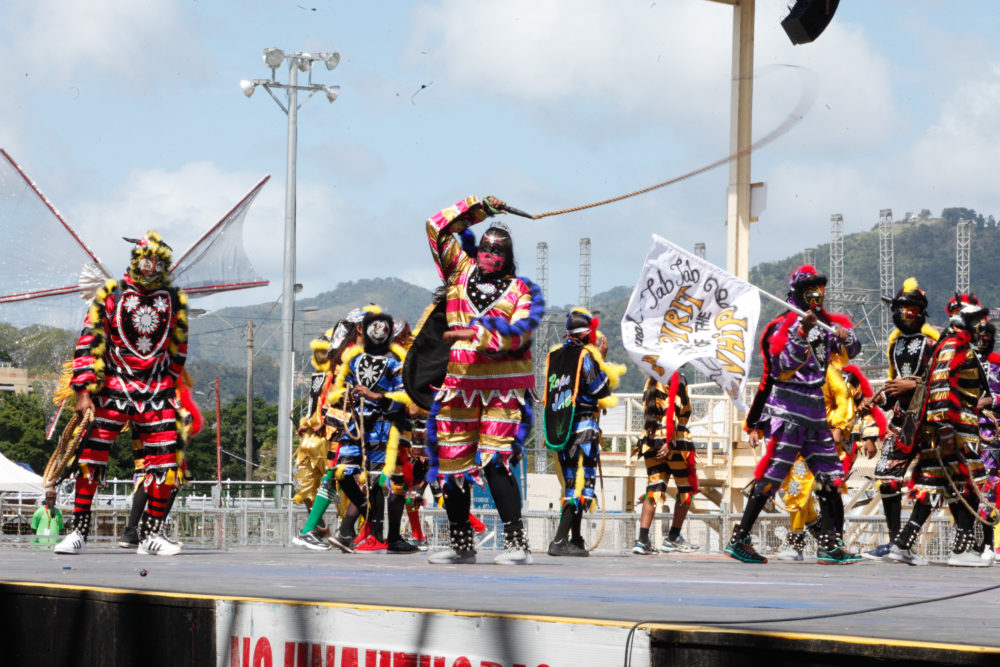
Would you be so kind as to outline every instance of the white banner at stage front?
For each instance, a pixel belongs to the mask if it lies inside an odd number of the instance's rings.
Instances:
[[[665,384],[676,370],[687,363],[704,373],[727,393],[740,410],[746,411],[743,394],[752,358],[753,344],[760,311],[760,300],[757,288],[657,235],[653,235],[653,244],[622,320],[623,343],[632,360],[646,372]]]
[[[320,603],[217,600],[216,605],[216,667],[298,667],[306,665],[325,665],[329,667],[558,667],[562,665],[616,665],[622,662],[631,623],[511,614],[395,609]],[[651,665],[649,628],[639,628],[633,639],[632,666]]]

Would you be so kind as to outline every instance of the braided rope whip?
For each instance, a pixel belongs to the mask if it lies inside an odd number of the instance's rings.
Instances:
[[[711,170],[748,154],[772,142],[788,132],[803,119],[815,101],[817,93],[815,78],[807,76],[811,71],[802,67],[791,65],[775,65],[761,70],[761,75],[767,70],[782,68],[792,69],[799,73],[802,83],[799,98],[794,108],[777,127],[755,142],[736,152],[663,182],[621,195],[588,204],[531,215],[520,212],[515,213],[533,219],[538,219],[593,208],[640,195],[674,184]]]

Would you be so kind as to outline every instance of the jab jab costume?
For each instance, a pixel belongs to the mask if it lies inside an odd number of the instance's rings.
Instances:
[[[392,318],[384,313],[368,312],[361,323],[364,345],[351,348],[344,354],[341,368],[335,381],[334,400],[342,396],[354,386],[361,385],[378,396],[375,401],[354,397],[351,417],[341,437],[334,473],[342,490],[352,503],[331,542],[346,552],[353,538],[355,521],[360,517],[365,517],[370,533],[369,543],[357,547],[364,550],[417,551],[415,547],[400,538],[400,525],[404,504],[404,491],[400,458],[400,435],[404,427],[407,399],[403,389],[401,357],[406,355],[399,347],[397,354],[391,353]],[[389,496],[388,541],[383,543],[383,519],[386,507],[385,494]]]
[[[169,278],[170,249],[155,232],[148,232],[135,246],[128,272],[120,280],[110,280],[97,290],[75,350],[71,388],[78,393],[88,392],[93,400],[95,417],[92,427],[82,441],[77,461],[74,531],[56,547],[56,553],[80,553],[90,531],[91,507],[96,489],[105,481],[110,447],[127,423],[143,446],[144,483],[148,499],[139,527],[140,553],[177,552],[154,539],[147,546],[146,539],[160,536],[164,514],[171,491],[178,483],[178,403],[174,387],[183,370],[187,351],[187,298],[182,290],[173,286]]]
[[[986,386],[986,379],[972,346],[972,338],[987,321],[988,313],[972,295],[962,295],[949,303],[950,323],[937,344],[930,363],[925,392],[919,406],[911,406],[909,414],[916,427],[911,431],[904,427],[900,437],[902,444],[915,447],[917,455],[913,477],[914,508],[907,523],[896,537],[887,558],[909,564],[917,564],[912,550],[921,529],[937,500],[947,503],[957,526],[949,566],[985,566],[975,551],[977,546],[973,531],[979,499],[970,487],[985,480],[986,475],[982,460],[978,457],[979,429],[976,405]]]
[[[844,341],[817,325],[805,330],[802,326],[802,317],[793,311],[782,313],[765,327],[760,346],[764,370],[761,385],[747,418],[747,428],[761,430],[767,447],[755,470],[752,491],[739,526],[735,527],[725,553],[745,562],[767,562],[750,547],[750,530],[767,501],[780,487],[798,456],[802,456],[816,480],[815,491],[822,507],[819,562],[841,563],[854,561],[854,556],[846,551],[839,536],[843,525],[843,503],[837,489],[843,484],[844,472],[829,429],[823,390],[831,355],[842,350],[848,359],[856,356],[861,347],[846,316],[829,313],[822,308],[826,277],[817,274],[813,266],[803,265],[791,275],[788,303],[803,310],[812,309],[819,322],[841,326],[847,333]]]
[[[295,475],[296,491],[292,501],[298,504],[313,503],[327,469],[327,456],[329,452],[329,442],[325,436],[324,412],[327,393],[333,380],[330,361],[327,356],[333,334],[332,328],[309,343],[313,353],[311,360],[314,370],[309,379],[309,390],[306,399],[307,404],[306,415],[300,419],[299,426],[304,432],[295,453],[296,471]]]
[[[691,498],[698,490],[698,480],[695,464],[694,445],[687,425],[691,415],[691,406],[685,376],[678,372],[672,376],[667,386],[649,377],[643,392],[645,424],[638,454],[644,458],[647,475],[647,485],[644,497],[650,497],[656,506],[662,505],[666,499],[667,483],[672,475],[677,486],[678,502],[690,502]],[[666,443],[670,443],[670,451],[666,458],[658,458],[657,454]]]
[[[940,335],[935,328],[926,323],[927,298],[915,279],[908,277],[892,302],[894,328],[889,337],[887,349],[889,380],[900,378],[918,379],[924,376]],[[891,543],[899,533],[904,476],[915,456],[913,448],[899,442],[899,433],[903,423],[903,415],[910,407],[914,391],[910,390],[888,398],[883,392],[879,394],[879,404],[890,416],[889,431],[882,445],[880,457],[876,465],[875,475],[882,501]],[[864,555],[868,557],[882,557],[888,554],[889,544]],[[903,309],[908,309],[911,317],[904,318]]]
[[[531,336],[545,312],[540,288],[513,274],[513,251],[509,231],[492,226],[483,236],[476,258],[453,236],[497,213],[488,203],[472,196],[431,216],[426,223],[427,236],[438,274],[444,283],[440,304],[448,330],[473,330],[473,340],[456,340],[449,349],[446,372],[437,390],[428,417],[427,440],[430,465],[427,478],[437,477],[443,482],[453,550],[447,556],[458,554],[456,562],[474,562],[472,528],[468,521],[470,499],[467,481],[481,482],[480,471],[485,475],[505,529],[505,553],[520,562],[531,562],[521,516],[520,493],[509,467],[520,459],[524,442],[533,420],[531,389],[535,386],[530,345]],[[480,267],[484,245],[505,255],[502,269],[487,274]],[[442,556],[432,562],[445,562]]]
[[[625,370],[624,366],[606,363],[596,344],[598,320],[583,309],[574,309],[568,317],[567,326],[568,334],[562,345],[549,353],[546,364],[544,406],[545,445],[556,453],[563,479],[564,491],[562,500],[560,525],[548,550],[551,555],[587,556],[580,527],[583,513],[593,507],[601,441],[599,421],[600,410],[613,407],[618,399],[611,393]]]

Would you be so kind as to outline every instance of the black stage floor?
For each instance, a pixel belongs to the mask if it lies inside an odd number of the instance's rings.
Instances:
[[[354,554],[309,551],[298,548],[244,548],[225,551],[189,546],[177,557],[142,556],[107,545],[91,545],[86,555],[60,556],[39,549],[0,547],[0,577],[3,581],[165,592],[224,598],[256,598],[397,608],[438,609],[630,622],[647,621],[687,626],[714,624],[750,632],[820,635],[848,639],[972,645],[991,653],[1000,648],[1000,568],[951,568],[941,564],[919,567],[867,561],[848,566],[823,566],[812,562],[745,565],[720,554],[592,556],[588,558],[556,558],[536,553],[534,565],[516,567],[493,565],[493,552],[480,552],[480,564],[460,566],[429,566],[424,555]],[[853,612],[834,618],[794,620],[802,617]],[[897,604],[906,605],[895,609],[867,612],[863,610]],[[921,604],[926,599],[949,598]]]

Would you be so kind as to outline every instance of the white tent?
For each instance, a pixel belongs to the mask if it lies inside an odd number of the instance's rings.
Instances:
[[[43,478],[16,464],[0,454],[0,492],[44,493]]]

